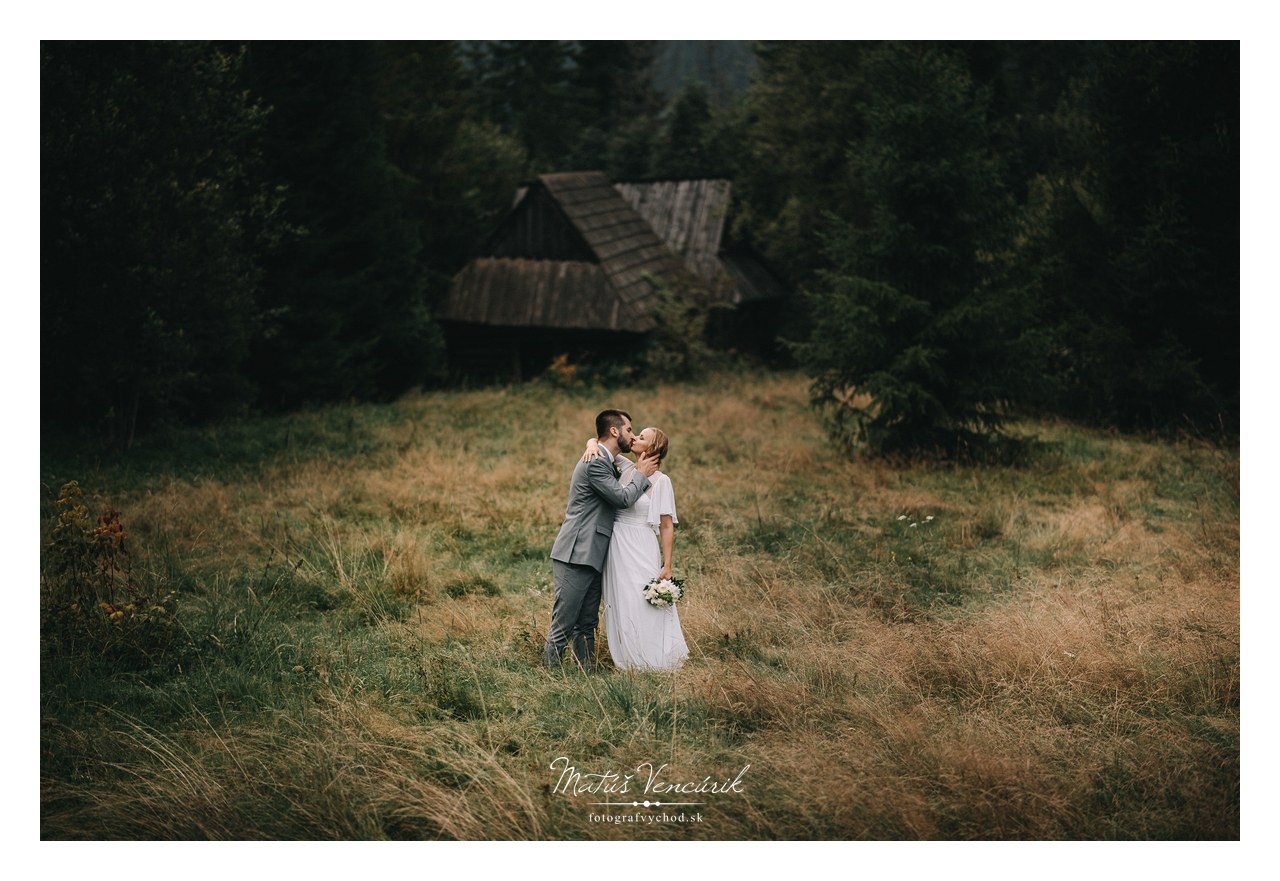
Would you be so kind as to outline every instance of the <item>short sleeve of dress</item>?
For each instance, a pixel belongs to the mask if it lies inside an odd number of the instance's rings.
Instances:
[[[662,515],[670,515],[673,523],[678,523],[673,486],[669,477],[661,472],[657,472],[654,477],[651,497],[649,506],[648,521],[649,525],[656,528],[660,525]]]

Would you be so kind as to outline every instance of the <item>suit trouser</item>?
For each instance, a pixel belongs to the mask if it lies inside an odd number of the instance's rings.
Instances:
[[[595,632],[598,625],[602,588],[602,573],[592,567],[553,560],[554,596],[551,620],[543,656],[543,666],[552,667],[558,665],[566,645],[571,641],[575,659],[585,667],[595,666]]]

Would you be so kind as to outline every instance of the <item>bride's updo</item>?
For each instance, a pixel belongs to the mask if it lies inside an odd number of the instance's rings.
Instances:
[[[646,453],[651,456],[656,455],[660,463],[664,459],[668,452],[669,446],[669,440],[666,434],[661,430],[653,426],[649,426],[653,433],[653,441]]]

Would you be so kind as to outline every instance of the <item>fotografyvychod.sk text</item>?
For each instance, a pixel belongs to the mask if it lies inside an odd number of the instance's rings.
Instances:
[[[639,763],[632,772],[624,773],[612,770],[596,773],[577,770],[564,755],[550,762],[550,770],[561,772],[552,792],[556,794],[580,795],[588,793],[595,795],[687,795],[711,793],[743,793],[743,779],[751,764],[744,765],[733,779],[713,780],[709,775],[700,781],[672,781],[662,778],[668,767],[666,763],[656,766],[650,762]]]

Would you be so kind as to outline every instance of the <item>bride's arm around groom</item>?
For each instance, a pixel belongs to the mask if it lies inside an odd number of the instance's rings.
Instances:
[[[552,615],[543,656],[543,664],[548,667],[556,666],[566,645],[571,643],[576,661],[587,667],[595,665],[594,637],[599,618],[602,573],[613,529],[614,513],[618,508],[630,507],[649,486],[649,478],[657,469],[657,463],[642,456],[630,483],[624,487],[619,481],[612,462],[618,454],[630,450],[633,437],[629,415],[622,411],[606,410],[597,416],[596,424],[599,446],[608,454],[589,462],[579,461],[575,466],[571,480],[565,518],[552,549],[555,592]]]

